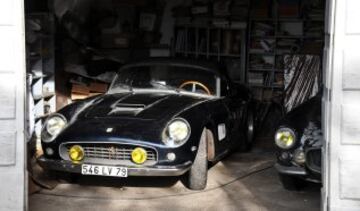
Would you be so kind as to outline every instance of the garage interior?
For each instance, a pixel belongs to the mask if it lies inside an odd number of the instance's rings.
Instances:
[[[29,210],[76,210],[80,209],[95,210],[133,210],[137,209],[158,210],[208,209],[215,210],[319,210],[321,205],[320,184],[310,183],[300,191],[288,191],[282,187],[274,167],[277,152],[274,142],[274,135],[280,121],[287,113],[322,91],[322,58],[324,43],[325,0],[132,0],[80,0],[74,1],[48,0],[25,1],[26,47],[28,102],[27,113],[29,188]],[[123,65],[130,62],[156,57],[165,57],[214,61],[226,66],[227,73],[234,83],[244,84],[250,89],[256,102],[255,140],[252,150],[248,152],[234,152],[210,168],[207,188],[203,191],[193,191],[185,189],[181,177],[159,178],[138,177],[125,179],[85,176],[76,179],[61,175],[55,179],[45,174],[35,160],[44,153],[39,140],[45,119],[51,114],[71,103],[105,93],[116,73]]]

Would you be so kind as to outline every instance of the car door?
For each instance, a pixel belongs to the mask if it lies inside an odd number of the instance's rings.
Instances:
[[[241,117],[243,113],[243,108],[242,104],[243,102],[241,98],[238,98],[236,91],[236,87],[233,87],[230,81],[225,78],[221,78],[221,96],[222,94],[221,101],[222,109],[225,111],[224,114],[226,113],[226,117],[223,119],[226,123],[226,133],[227,133],[226,137],[227,145],[223,147],[228,148],[237,143],[241,136],[242,119]]]
[[[215,100],[210,104],[210,108],[212,115],[211,114],[211,119],[213,122],[213,132],[217,143],[215,143],[216,147],[216,156],[220,156],[228,151],[229,147],[231,144],[231,133],[229,129],[229,127],[230,129],[232,124],[230,116],[231,116],[231,112],[228,108],[227,103],[227,99],[225,98],[222,98]]]

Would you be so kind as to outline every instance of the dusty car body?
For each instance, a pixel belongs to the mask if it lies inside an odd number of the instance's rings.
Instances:
[[[202,189],[206,187],[207,169],[208,162],[216,162],[236,147],[249,148],[253,135],[253,117],[250,93],[245,87],[233,84],[226,75],[217,66],[206,63],[167,59],[153,59],[123,66],[106,94],[90,98],[67,106],[48,118],[42,132],[42,146],[45,153],[38,161],[45,169],[92,175],[128,177],[129,176],[177,176],[187,173],[189,182],[189,189]]]
[[[275,135],[275,142],[278,148],[276,169],[279,173],[280,179],[284,187],[291,190],[300,188],[304,185],[303,181],[309,181],[319,183],[321,183],[321,161],[323,138],[321,127],[321,96],[319,94],[308,101],[287,114],[280,124],[280,125]]]

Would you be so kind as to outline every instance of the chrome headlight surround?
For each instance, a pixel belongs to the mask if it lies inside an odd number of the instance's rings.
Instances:
[[[168,123],[163,133],[163,135],[162,139],[163,143],[169,147],[178,147],[186,143],[190,136],[191,132],[190,124],[185,119],[181,118],[175,118]]]
[[[65,128],[67,124],[67,120],[62,114],[56,113],[51,115],[50,115],[45,122],[42,129],[41,137],[43,142],[47,143],[52,142],[57,135]]]
[[[286,150],[291,148],[295,145],[296,141],[297,138],[294,130],[290,128],[286,127],[281,127],[283,128],[278,129],[275,134],[275,144],[280,148]]]

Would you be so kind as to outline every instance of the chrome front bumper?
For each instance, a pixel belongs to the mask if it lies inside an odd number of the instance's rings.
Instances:
[[[131,176],[178,176],[182,175],[188,171],[192,164],[191,160],[186,162],[186,163],[178,165],[170,166],[125,166],[128,170],[128,175]],[[78,173],[81,174],[81,164],[75,164],[70,161],[48,159],[42,156],[38,160],[38,162],[44,169],[74,173]]]
[[[275,167],[276,169],[279,173],[284,174],[300,176],[306,176],[307,174],[307,173],[304,168],[293,166],[284,166],[277,163],[276,162]]]

